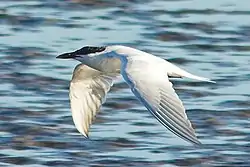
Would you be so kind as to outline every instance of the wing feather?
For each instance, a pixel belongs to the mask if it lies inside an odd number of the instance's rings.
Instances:
[[[132,91],[139,100],[151,113],[160,123],[173,133],[183,139],[197,145],[201,144],[198,140],[193,129],[190,121],[189,121],[185,112],[185,109],[181,101],[172,86],[172,83],[169,81],[167,73],[162,67],[160,63],[151,61],[149,62],[142,59],[134,59],[130,57],[126,59],[126,63],[121,71],[123,77],[130,87]]]
[[[105,101],[106,94],[110,89],[113,84],[113,80],[114,76],[113,74],[105,74],[82,64],[75,67],[72,79],[70,85],[70,94],[69,92],[72,115],[74,123],[78,131],[86,137],[88,137],[88,133],[90,126],[96,115],[99,111],[101,106]]]

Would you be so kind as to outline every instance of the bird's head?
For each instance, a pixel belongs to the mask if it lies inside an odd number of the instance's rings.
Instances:
[[[97,55],[102,54],[106,52],[106,47],[102,46],[103,47],[86,46],[84,47],[82,47],[82,48],[72,52],[64,53],[56,57],[56,58],[65,59],[75,59],[81,61],[81,59],[84,59],[84,57],[91,57]]]

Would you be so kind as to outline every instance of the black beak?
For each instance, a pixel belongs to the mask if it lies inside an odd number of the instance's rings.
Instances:
[[[64,53],[56,57],[56,58],[63,59],[68,59],[77,57],[76,53],[74,52],[70,52],[68,53]]]

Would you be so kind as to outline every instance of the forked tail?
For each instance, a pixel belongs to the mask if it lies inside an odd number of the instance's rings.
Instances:
[[[183,72],[185,72],[183,76],[184,77],[185,77],[196,80],[208,82],[212,83],[216,83],[216,82],[211,80],[208,78],[197,76],[192,74],[185,71]]]
[[[168,75],[174,77],[184,77],[196,80],[208,82],[212,83],[216,83],[216,82],[211,80],[208,78],[197,76],[190,73],[180,68],[169,62],[166,63],[168,63],[168,67],[171,67],[169,68],[168,69]]]

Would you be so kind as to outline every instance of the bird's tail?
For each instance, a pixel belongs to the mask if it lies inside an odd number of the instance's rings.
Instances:
[[[211,80],[208,78],[197,76],[190,73],[174,65],[174,64],[168,62],[166,63],[170,63],[167,65],[171,67],[170,69],[171,69],[168,73],[169,76],[178,77],[184,77],[196,80],[208,82],[212,83],[216,83],[216,82]]]
[[[212,83],[216,83],[216,82],[208,78],[197,76],[192,74],[185,71],[184,70],[185,74],[185,75],[182,76],[185,77],[196,80],[208,82]]]

